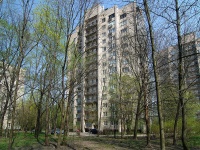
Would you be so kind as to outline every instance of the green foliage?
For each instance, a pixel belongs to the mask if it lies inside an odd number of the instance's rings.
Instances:
[[[199,133],[198,135],[192,136],[189,138],[188,146],[192,148],[192,147],[196,147],[200,148],[200,138]]]
[[[165,132],[168,133],[173,133],[174,123],[175,116],[177,112],[178,98],[178,93],[177,89],[179,89],[172,83],[168,82],[168,83],[162,85],[161,88],[161,96],[163,107],[164,118]],[[185,110],[186,110],[185,115],[186,113],[187,127],[187,137],[189,137],[200,133],[200,131],[199,126],[200,126],[199,122],[196,117],[196,114],[199,109],[200,111],[200,105],[199,107],[198,101],[195,96],[190,90],[184,92]],[[181,134],[181,110],[180,112],[178,124],[178,129],[177,133],[180,134]],[[153,129],[154,131],[154,127],[156,131],[155,123],[153,123]]]
[[[152,120],[153,124],[151,126],[151,133],[154,134],[159,134],[159,124],[157,119]]]
[[[19,132],[20,133],[16,133],[15,132],[16,136],[13,147],[21,147],[30,146],[37,143],[37,140],[35,139],[33,134],[29,133]],[[8,143],[9,141],[8,140],[10,139],[6,138],[0,138],[0,149],[7,149],[8,147]]]
[[[29,131],[33,129],[35,127],[36,117],[37,112],[35,103],[30,99],[28,100],[23,103],[19,104],[17,111],[18,113],[17,117],[17,121],[21,128],[21,129],[26,131],[29,130]]]

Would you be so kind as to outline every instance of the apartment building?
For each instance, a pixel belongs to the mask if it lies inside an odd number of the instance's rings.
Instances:
[[[1,118],[4,113],[4,118],[2,127],[4,128],[2,129],[10,129],[11,127],[11,117],[12,105],[13,101],[14,93],[16,82],[13,78],[13,77],[15,74],[14,68],[11,66],[6,65],[8,64],[3,64],[3,62],[0,62],[0,112]],[[19,82],[17,94],[17,106],[18,104],[18,103],[23,96],[24,92],[24,82],[25,70],[21,69],[19,78]],[[14,129],[19,129],[20,127],[16,122],[15,125]]]
[[[129,44],[134,41],[129,38],[135,34],[135,27],[136,21],[138,25],[138,30],[144,27],[141,11],[136,7],[136,3],[130,3],[121,8],[114,6],[112,8],[108,8],[104,9],[104,7],[98,4],[87,11],[83,26],[78,28],[76,32],[72,36],[76,41],[78,45],[78,49],[84,53],[84,61],[80,67],[84,66],[85,70],[85,74],[83,78],[81,83],[76,88],[75,92],[74,111],[74,115],[73,124],[83,132],[87,129],[96,128],[100,130],[106,129],[110,129],[119,128],[119,126],[116,127],[110,120],[111,114],[110,110],[109,97],[109,81],[113,74],[121,72],[125,74],[129,74],[130,70],[130,66],[127,65],[129,61],[127,56],[135,53],[134,49]],[[139,64],[139,59],[135,57],[134,63]],[[137,71],[138,65],[133,65]]]
[[[185,89],[189,91],[194,92],[193,93],[199,101],[200,99],[200,38],[196,37],[195,33],[190,33],[182,36],[183,59],[183,76],[185,85]],[[159,66],[158,65],[159,70],[159,74],[161,82],[168,82],[172,81],[173,83],[178,84],[178,48],[176,44],[175,46],[171,46],[159,52],[159,58],[158,62]]]

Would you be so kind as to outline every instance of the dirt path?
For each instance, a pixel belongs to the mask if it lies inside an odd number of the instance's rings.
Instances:
[[[132,150],[128,148],[125,148],[109,144],[110,145],[106,144],[105,144],[93,141],[83,141],[79,142],[75,142],[75,145],[74,146],[76,150]]]

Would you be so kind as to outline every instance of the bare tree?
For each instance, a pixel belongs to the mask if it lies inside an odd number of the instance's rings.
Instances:
[[[152,57],[154,73],[155,82],[156,94],[157,102],[158,116],[159,120],[160,134],[160,146],[162,150],[166,149],[165,148],[165,141],[164,130],[164,126],[162,110],[162,106],[160,97],[160,93],[158,79],[158,74],[156,68],[155,52],[156,52],[154,37],[153,32],[152,20],[151,19],[149,7],[148,2],[145,0],[143,0],[145,11],[146,16],[147,18],[148,26],[150,34],[151,47],[152,51]]]

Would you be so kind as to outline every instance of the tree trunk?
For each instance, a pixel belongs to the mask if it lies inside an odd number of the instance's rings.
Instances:
[[[48,95],[46,99],[46,115],[45,122],[46,120],[45,125],[45,145],[48,146],[49,146],[49,103],[50,93],[50,89],[48,92]]]
[[[183,148],[185,150],[189,149],[188,148],[186,144],[186,139],[185,141],[186,135],[185,135],[186,133],[186,124],[185,109],[183,93],[183,87],[184,83],[183,74],[183,66],[182,62],[183,64],[182,55],[183,51],[182,50],[181,37],[180,26],[181,26],[180,22],[179,7],[178,0],[175,0],[176,10],[176,24],[177,30],[178,44],[179,54],[178,58],[179,56],[178,69],[179,85],[179,102],[181,107],[182,117],[182,132],[181,137]]]
[[[60,104],[61,110],[61,125],[60,130],[62,131],[64,129],[65,117],[64,106],[65,108],[65,91],[66,93],[65,88],[65,73],[66,59],[67,56],[65,54],[65,58],[64,65],[62,67],[62,96]],[[57,147],[59,148],[61,144],[61,136],[63,135],[59,134],[57,143]]]
[[[14,136],[15,122],[16,114],[15,110],[16,112],[17,101],[17,97],[18,93],[17,95],[18,91],[19,81],[20,68],[22,67],[20,67],[22,62],[22,58],[21,58],[18,63],[18,64],[16,72],[16,77],[13,78],[16,78],[15,88],[14,92],[14,96],[12,104],[11,119],[11,128],[9,138],[9,142],[8,149],[12,149],[12,148],[14,141]],[[22,52],[22,49],[21,50]]]
[[[7,90],[7,95],[6,102],[3,108],[3,110],[1,114],[0,121],[0,137],[3,136],[3,124],[6,112],[8,108],[9,96],[10,95],[8,91]]]
[[[159,90],[158,78],[156,65],[155,54],[156,51],[154,43],[153,29],[151,21],[151,15],[150,17],[149,7],[147,1],[148,0],[143,0],[144,5],[145,9],[145,13],[147,17],[148,24],[150,35],[151,44],[152,52],[153,69],[154,70],[155,84],[156,91],[157,105],[158,115],[160,131],[160,144],[161,150],[165,150],[165,142],[164,127],[163,116],[162,112],[162,108]]]
[[[137,104],[137,108],[135,120],[134,133],[134,134],[133,138],[136,139],[137,139],[137,135],[138,125],[140,115],[140,111],[141,99],[141,92],[139,92],[138,100]]]
[[[176,140],[177,136],[176,138],[177,132],[177,128],[179,116],[180,110],[180,102],[178,102],[176,115],[174,124],[173,135],[173,145],[176,145]]]
[[[149,112],[148,101],[146,95],[146,91],[144,94],[145,109],[145,116],[146,128],[147,140],[146,143],[147,141],[147,146],[150,146],[150,125]]]
[[[71,83],[69,89],[70,87],[68,97],[66,110],[65,113],[65,122],[64,129],[63,144],[65,144],[66,146],[67,142],[67,138],[69,130],[69,122],[70,108],[72,100],[71,97],[72,99],[73,89],[73,83],[74,82],[70,81]]]
[[[40,124],[41,110],[41,104],[42,106],[41,102],[42,104],[41,99],[37,107],[37,117],[36,122],[35,133],[35,137],[38,141],[39,140],[38,137],[39,139],[39,134],[41,129],[40,128]],[[42,95],[41,96],[42,98]]]

